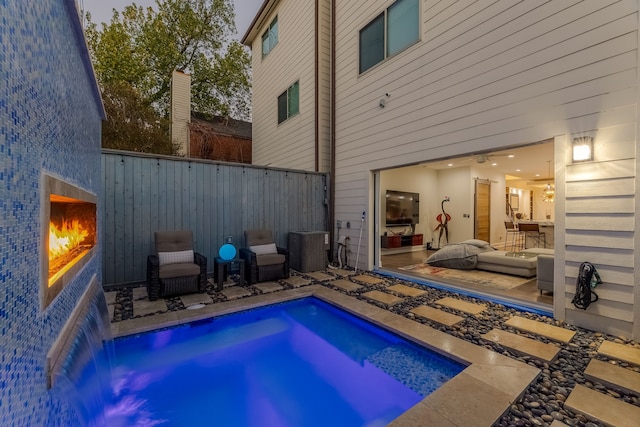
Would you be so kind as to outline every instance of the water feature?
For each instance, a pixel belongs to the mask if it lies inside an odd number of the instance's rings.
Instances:
[[[462,370],[464,366],[412,344],[397,336],[314,298],[309,298],[115,340],[114,383],[116,401],[108,416],[109,425],[269,426],[370,426],[385,425],[408,409]]]
[[[111,371],[111,360],[113,360],[113,342],[111,338],[110,323],[106,301],[101,285],[94,276],[47,355],[47,382],[52,394],[71,407],[78,426],[107,426],[103,408],[111,407],[112,402]]]

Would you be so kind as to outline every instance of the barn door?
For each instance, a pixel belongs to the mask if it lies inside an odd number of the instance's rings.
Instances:
[[[490,242],[490,187],[491,182],[488,180],[475,179],[475,199],[474,203],[475,207],[474,228],[474,238]]]

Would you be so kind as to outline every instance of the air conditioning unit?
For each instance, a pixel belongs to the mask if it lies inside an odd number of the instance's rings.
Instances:
[[[299,231],[297,232],[290,232],[288,236],[288,244],[290,268],[303,273],[321,270],[325,269],[328,263],[327,252],[329,249],[329,233],[325,231]]]

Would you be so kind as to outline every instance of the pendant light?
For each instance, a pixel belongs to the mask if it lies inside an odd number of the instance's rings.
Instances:
[[[549,181],[545,188],[544,192],[543,193],[543,201],[546,202],[550,203],[554,202],[555,194],[555,190],[553,186],[551,184],[550,169],[550,165],[551,161],[547,161],[548,163],[548,177]]]

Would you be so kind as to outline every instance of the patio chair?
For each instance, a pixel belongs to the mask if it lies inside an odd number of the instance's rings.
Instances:
[[[259,282],[265,281],[276,280],[289,277],[289,253],[287,249],[276,246],[271,230],[260,229],[256,230],[247,230],[244,232],[245,240],[245,247],[240,249],[240,257],[245,260],[245,277],[249,285]]]
[[[205,291],[207,279],[207,258],[194,251],[193,236],[191,230],[179,230],[175,231],[159,231],[154,233],[155,247],[156,253],[147,257],[147,286],[148,296],[150,301],[156,300],[161,297],[169,297],[178,295]]]

